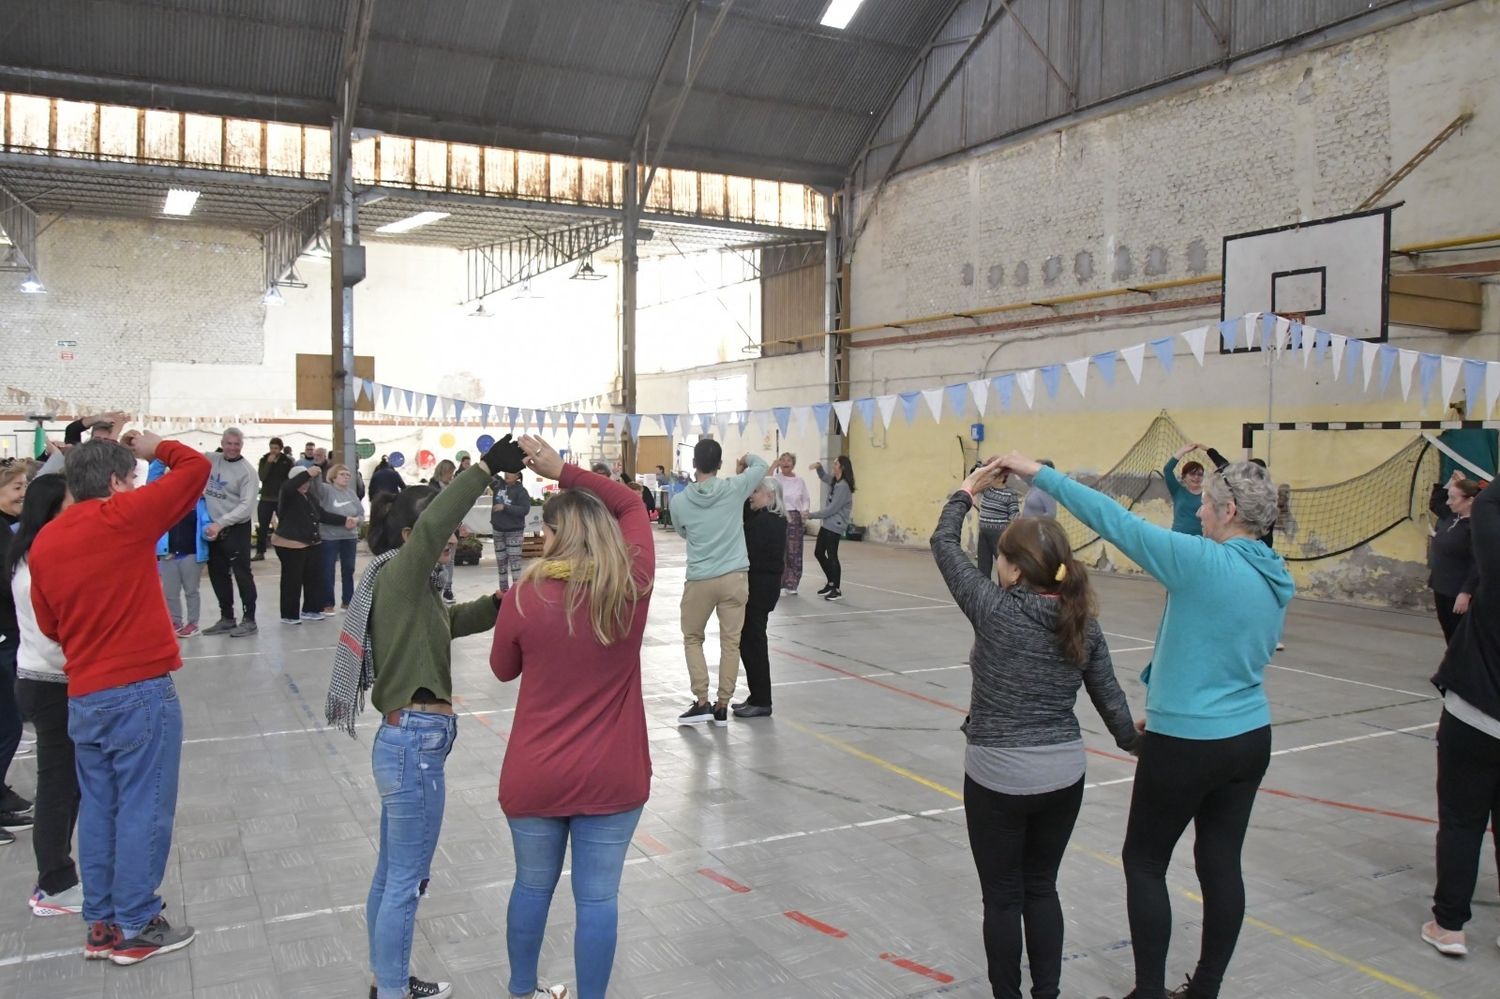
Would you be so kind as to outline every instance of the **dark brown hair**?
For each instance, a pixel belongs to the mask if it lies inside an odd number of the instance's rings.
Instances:
[[[1199,461],[1189,461],[1181,466],[1180,476],[1184,478],[1191,475],[1204,472],[1204,467]]]
[[[1474,499],[1484,487],[1485,484],[1464,478],[1449,483],[1450,487],[1457,488],[1467,499]]]
[[[1065,532],[1055,519],[1048,517],[1024,517],[1012,521],[1001,536],[999,550],[1006,560],[1020,572],[1021,580],[1036,592],[1055,595],[1058,601],[1058,613],[1055,631],[1057,642],[1065,656],[1082,666],[1087,658],[1087,638],[1090,621],[1097,615],[1096,599],[1088,580],[1087,569],[1074,556]]]

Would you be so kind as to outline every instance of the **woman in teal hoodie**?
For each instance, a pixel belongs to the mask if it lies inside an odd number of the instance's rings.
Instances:
[[[1240,857],[1252,807],[1271,754],[1270,714],[1262,677],[1280,634],[1295,587],[1283,559],[1257,540],[1277,519],[1276,488],[1265,468],[1248,462],[1231,463],[1205,477],[1198,516],[1202,537],[1173,532],[1132,515],[1110,498],[1014,451],[1003,460],[1004,468],[1025,477],[1164,585],[1169,597],[1158,632],[1152,664],[1141,675],[1147,687],[1146,716],[1123,853],[1136,980],[1133,999],[1163,999],[1172,916],[1165,875],[1175,846],[1190,822],[1196,826],[1195,860],[1203,897],[1203,930],[1199,963],[1185,988],[1171,994],[1182,999],[1215,999],[1242,925],[1245,902]]]

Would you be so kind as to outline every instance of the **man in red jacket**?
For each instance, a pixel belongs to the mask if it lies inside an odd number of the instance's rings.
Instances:
[[[73,504],[39,532],[28,559],[33,573],[32,597],[40,630],[64,648],[69,696],[69,734],[74,742],[81,795],[78,835],[84,894],[83,916],[90,927],[83,956],[126,965],[188,946],[195,934],[191,927],[168,925],[158,895],[173,834],[182,738],[182,716],[171,674],[183,664],[160,587],[155,555],[158,538],[195,506],[209,474],[209,461],[191,447],[134,430],[118,442],[96,440],[78,445],[67,455],[65,473]],[[135,489],[136,460],[160,459],[170,471],[149,486]]]

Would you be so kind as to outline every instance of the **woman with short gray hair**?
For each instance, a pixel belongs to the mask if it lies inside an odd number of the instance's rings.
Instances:
[[[1158,999],[1165,995],[1165,968],[1173,919],[1165,876],[1175,847],[1189,823],[1196,825],[1194,858],[1204,900],[1200,962],[1181,995],[1201,999],[1217,997],[1243,921],[1245,898],[1240,856],[1255,798],[1270,757],[1272,728],[1262,676],[1281,633],[1294,585],[1283,559],[1259,541],[1278,516],[1276,487],[1267,470],[1251,462],[1233,462],[1205,476],[1198,516],[1202,536],[1176,533],[1132,514],[1110,498],[1014,451],[1003,460],[1004,467],[1053,495],[1061,505],[1165,586],[1168,596],[1151,663],[1141,677],[1147,688],[1146,715],[1123,852],[1138,999]]]

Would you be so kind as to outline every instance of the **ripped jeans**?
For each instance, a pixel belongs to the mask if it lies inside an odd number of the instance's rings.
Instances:
[[[415,917],[422,883],[428,878],[445,808],[445,762],[456,738],[457,718],[451,715],[403,710],[399,726],[383,722],[372,745],[372,768],[381,803],[379,855],[368,898],[366,915],[369,943],[370,967],[376,980],[379,999],[404,999],[407,993]]]

